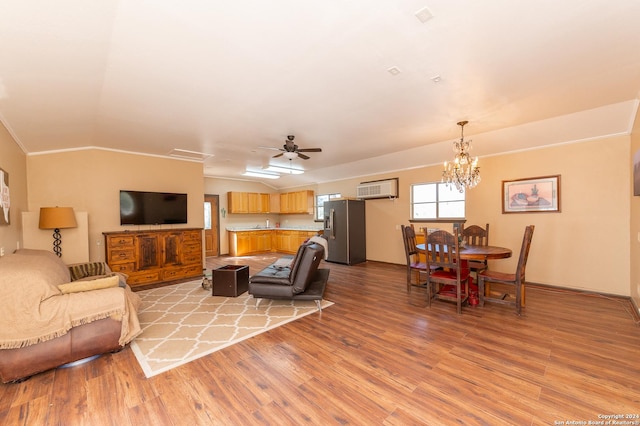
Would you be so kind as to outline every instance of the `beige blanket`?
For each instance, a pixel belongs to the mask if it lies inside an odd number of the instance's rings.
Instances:
[[[51,252],[36,250],[20,250],[15,253],[0,258],[0,292],[3,302],[3,308],[0,312],[0,349],[8,349],[24,347],[65,335],[72,327],[109,317],[118,320],[122,320],[122,328],[119,343],[123,346],[132,340],[141,331],[137,316],[137,312],[140,302],[139,297],[128,288],[117,287],[67,294],[62,294],[56,286],[70,281],[69,272],[65,264]]]

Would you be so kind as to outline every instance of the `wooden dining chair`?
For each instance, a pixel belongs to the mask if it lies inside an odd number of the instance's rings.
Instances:
[[[472,245],[489,246],[489,224],[487,223],[484,229],[476,224],[465,228],[463,224],[461,231],[462,239],[466,245]],[[478,273],[488,269],[488,263],[486,259],[483,261],[476,260],[474,261],[468,261],[468,265],[472,272]]]
[[[456,229],[453,234],[443,230],[439,230],[431,233],[426,233],[425,241],[428,305],[431,306],[431,299],[438,299],[456,303],[458,315],[462,313],[462,304],[467,301],[469,294],[469,269],[462,266],[460,258],[458,232]]]
[[[528,225],[525,229],[516,272],[513,274],[487,270],[478,274],[479,298],[479,305],[484,306],[485,300],[497,303],[510,304],[515,305],[517,315],[521,315],[525,282],[525,271],[535,225]],[[515,286],[515,301],[504,299],[503,297],[497,298],[487,297],[484,292],[486,284],[489,282],[511,285]]]
[[[425,288],[427,284],[426,279],[421,279],[422,275],[426,272],[427,267],[426,263],[420,261],[419,252],[416,246],[417,244],[415,231],[413,225],[401,225],[404,246],[405,250],[407,270],[407,292],[410,293],[413,286]]]

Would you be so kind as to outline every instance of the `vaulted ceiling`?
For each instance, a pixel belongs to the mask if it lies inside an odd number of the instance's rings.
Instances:
[[[474,139],[476,154],[488,154],[492,139],[508,138],[499,149],[517,149],[542,131],[570,141],[599,132],[614,133],[628,131],[640,88],[640,1],[568,0],[561,1],[465,0],[327,0],[314,2],[298,0],[179,1],[161,0],[58,0],[12,0],[0,4],[0,119],[28,154],[93,146],[165,157],[177,149],[182,156],[202,158],[204,175],[237,178],[247,169],[262,169],[270,163],[304,169],[307,173],[268,182],[277,187],[344,178],[412,166],[438,163],[451,154],[449,143],[460,136],[456,121],[469,120],[464,135]],[[290,133],[300,148],[323,148],[308,160],[271,157],[278,152],[261,147],[281,147]]]

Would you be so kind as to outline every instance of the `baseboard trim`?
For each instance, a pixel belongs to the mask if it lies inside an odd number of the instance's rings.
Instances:
[[[569,293],[581,294],[605,297],[611,299],[618,299],[622,302],[627,302],[629,306],[629,309],[636,325],[640,325],[640,314],[639,309],[635,301],[632,297],[587,290],[578,289],[532,282],[527,281],[525,286],[532,287],[536,287],[550,291],[555,291]]]
[[[635,299],[634,299],[630,297],[630,304],[632,305],[632,309],[634,317],[636,324],[640,325],[640,309],[636,303]]]

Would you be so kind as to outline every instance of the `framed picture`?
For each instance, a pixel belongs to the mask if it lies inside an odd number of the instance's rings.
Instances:
[[[553,175],[540,177],[514,180],[502,181],[502,208],[503,214],[508,213],[558,212],[560,212],[560,175]]]
[[[633,165],[634,163],[633,172],[634,183],[633,186],[634,196],[640,196],[640,149],[634,154]]]
[[[0,225],[10,225],[10,204],[9,181],[9,174],[2,169],[0,169]]]

